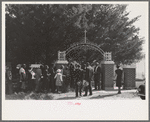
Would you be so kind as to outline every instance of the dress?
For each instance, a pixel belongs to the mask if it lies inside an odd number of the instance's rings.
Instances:
[[[20,68],[19,72],[20,76],[21,88],[24,89],[26,88],[25,79],[26,81],[26,73],[24,68]]]
[[[121,87],[122,74],[122,70],[121,69],[117,69],[118,70],[115,70],[116,75],[117,73],[116,84],[117,87]]]
[[[85,96],[87,96],[88,88],[91,96],[92,94],[92,86],[91,85],[92,77],[94,73],[94,71],[92,67],[90,66],[88,66],[86,70],[86,80],[89,84],[85,89]]]
[[[97,66],[94,68],[94,78],[95,84],[95,88],[96,90],[98,85],[98,89],[100,89],[100,85],[101,75],[101,67]]]
[[[61,73],[57,73],[55,76],[56,80],[56,86],[62,86],[62,74]]]

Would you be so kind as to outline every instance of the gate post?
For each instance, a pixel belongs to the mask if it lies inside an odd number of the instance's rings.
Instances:
[[[105,52],[104,55],[104,61],[101,62],[102,72],[102,90],[111,89],[113,89],[113,85],[114,85],[113,81],[114,75],[114,62],[112,60],[111,53],[109,52]]]
[[[66,59],[66,52],[64,51],[62,52],[58,51],[58,59],[56,63],[56,68],[59,69],[60,69],[62,64],[63,66],[64,64],[65,68],[68,63],[68,61]]]
[[[136,66],[134,65],[125,65],[123,66],[124,78],[124,89],[130,89],[135,88],[135,82],[136,70]]]
[[[113,81],[114,75],[114,62],[112,61],[103,61],[101,62],[102,72],[102,90],[111,89],[113,89],[113,85],[114,85]]]

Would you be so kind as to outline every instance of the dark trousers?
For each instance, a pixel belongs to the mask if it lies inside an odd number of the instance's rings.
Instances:
[[[45,85],[44,83],[45,87],[44,87],[46,91],[49,91],[50,89],[50,81],[49,77],[46,77],[45,80]]]
[[[5,85],[7,86],[5,86],[6,88],[5,91],[6,89],[6,94],[12,94],[13,92],[13,88],[12,81],[8,81]]]
[[[92,95],[92,90],[91,81],[89,81],[89,85],[85,88],[85,95],[87,95],[89,89],[90,95]]]
[[[73,88],[74,86],[74,74],[72,72],[70,75],[70,87]]]
[[[16,91],[17,93],[22,91],[21,86],[22,86],[22,82],[18,81],[17,86],[17,90]]]
[[[54,76],[51,76],[50,79],[51,85],[50,83],[51,86],[50,87],[52,92],[55,92],[55,81]]]
[[[98,86],[99,91],[100,89],[100,79],[98,78],[94,78],[95,88],[96,90]],[[95,75],[95,77],[96,77],[96,76]]]
[[[33,91],[35,88],[35,79],[30,79],[28,83],[28,89],[29,91]]]
[[[43,80],[43,78],[40,78],[36,79],[36,81],[35,92],[41,92],[41,88]]]
[[[75,86],[76,90],[76,97],[78,97],[78,91],[81,97],[82,86],[79,87],[77,84],[77,81]]]
[[[18,84],[18,88],[17,92],[26,92],[26,82],[24,81],[20,82],[19,80]]]

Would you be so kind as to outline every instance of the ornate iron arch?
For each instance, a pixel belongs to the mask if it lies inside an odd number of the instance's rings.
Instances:
[[[81,49],[90,50],[88,49],[97,51],[103,56],[105,56],[105,53],[97,44],[89,42],[84,43],[86,42],[82,42],[78,43],[74,43],[65,51],[67,56],[72,50],[80,48],[78,49]]]

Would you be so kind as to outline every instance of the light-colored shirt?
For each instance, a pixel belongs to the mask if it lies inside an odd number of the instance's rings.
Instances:
[[[32,79],[35,79],[35,73],[32,71],[31,70]]]

